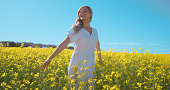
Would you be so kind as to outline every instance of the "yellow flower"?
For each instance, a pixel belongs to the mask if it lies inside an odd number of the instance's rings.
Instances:
[[[95,70],[94,72],[93,70],[91,74],[95,74]]]
[[[110,75],[106,75],[105,77],[106,79],[110,79]]]
[[[78,78],[81,78],[81,75],[78,75]]]
[[[76,71],[71,77],[67,76],[67,67],[70,63],[68,59],[75,50],[71,50],[65,49],[58,57],[54,58],[55,62],[52,62],[48,69],[41,71],[38,67],[43,63],[43,59],[45,60],[49,54],[53,52],[54,48],[30,48],[10,47],[0,47],[0,54],[1,66],[3,70],[0,72],[1,84],[0,88],[7,90],[11,88],[16,88],[16,90],[22,89],[31,90],[31,88],[35,90],[35,88],[40,89],[42,85],[46,84],[50,86],[46,89],[52,88],[51,86],[58,88],[63,89],[64,86],[69,86],[68,84],[73,84],[69,89],[73,90],[72,86],[76,90],[75,86],[80,82],[75,81],[87,75],[83,71],[93,67],[83,67],[84,62],[86,65],[88,60],[83,59],[82,63],[78,62],[80,67],[72,66],[71,70],[72,69]],[[150,54],[148,49],[145,53],[140,53],[141,49],[143,51],[141,47],[139,53],[132,48],[131,49],[131,53],[126,53],[118,51],[114,52],[103,51],[102,58],[103,56],[106,65],[100,66],[99,64],[95,64],[93,68],[97,68],[97,72],[93,71],[91,74],[95,74],[97,78],[93,79],[88,79],[87,82],[81,82],[82,85],[84,84],[88,84],[91,85],[92,81],[99,85],[104,86],[101,88],[110,89],[119,90],[121,85],[123,89],[125,84],[127,87],[136,90],[142,87],[147,90],[150,89],[155,89],[159,90],[160,89],[167,88],[168,82],[164,84],[162,80],[166,80],[166,78],[170,77],[170,72],[168,68],[170,68],[170,54]],[[110,85],[116,82],[118,82],[121,81],[120,85]],[[80,68],[80,72],[83,74],[77,74]],[[74,80],[70,79],[72,78],[70,77],[77,78]],[[67,84],[62,82],[65,81],[69,83]],[[144,78],[144,82],[140,83]],[[39,80],[43,81],[40,84]],[[55,79],[59,80],[57,82],[53,82],[57,80]],[[146,70],[149,73],[145,73]],[[149,85],[150,82],[153,85]],[[85,89],[90,89],[89,87]],[[97,55],[94,57],[97,58]],[[130,82],[132,81],[137,83]],[[37,84],[37,87],[34,85]],[[22,75],[22,77],[18,76]],[[83,90],[83,86],[81,86]],[[66,60],[63,62],[61,61]],[[165,87],[161,86],[164,85]],[[97,61],[97,59],[94,60]]]
[[[148,90],[149,88],[146,86],[144,86],[144,89]]]
[[[15,72],[14,75],[16,78],[18,75],[18,73]]]
[[[112,71],[111,74],[112,77],[115,72],[113,71]]]
[[[71,90],[75,90],[76,87],[71,87]]]
[[[63,78],[64,77],[59,77],[60,82]]]
[[[83,68],[82,66],[80,70],[83,70]]]
[[[53,87],[55,86],[55,85],[54,83],[49,86]]]
[[[76,67],[75,66],[74,71],[78,71],[78,67]]]
[[[85,69],[85,70],[89,69],[88,65]]]
[[[110,87],[107,85],[103,85],[104,90],[105,89],[108,89]]]
[[[134,48],[131,48],[131,50],[134,50]]]
[[[67,90],[67,87],[65,86],[64,85],[63,90]]]
[[[117,86],[119,85],[114,85],[114,86],[109,89],[112,90],[119,90],[121,89]]]
[[[54,77],[50,77],[50,80],[53,81],[56,79]]]
[[[28,84],[30,83],[27,79],[25,83]]]
[[[92,78],[89,78],[88,83],[92,83]]]
[[[3,77],[4,77],[8,74],[6,73],[4,73],[0,76]]]
[[[15,80],[11,80],[10,82],[11,84],[15,84]]]
[[[2,87],[6,86],[6,83],[4,82],[2,83],[1,84]]]
[[[20,88],[21,88],[26,85],[22,84],[21,83]]]
[[[72,65],[71,68],[75,68],[77,66]]]
[[[13,88],[9,85],[6,85],[7,88]]]
[[[67,82],[70,82],[71,81],[70,77],[67,77]]]
[[[74,75],[72,75],[69,77],[74,77]]]
[[[97,81],[97,79],[93,79],[93,81]]]
[[[88,88],[91,90],[94,88],[91,86]]]
[[[143,50],[141,46],[139,49],[139,51]]]
[[[81,80],[80,85],[84,86],[86,84],[82,81]]]
[[[96,83],[96,84],[100,84],[102,81],[102,79],[99,79]]]
[[[71,83],[75,83],[76,81],[77,80],[73,79],[72,78]]]
[[[84,63],[88,62],[86,61],[88,60],[84,60]]]
[[[143,86],[141,85],[143,84],[138,82],[137,84],[139,87]]]
[[[77,89],[79,90],[83,90],[81,86]]]
[[[82,74],[82,77],[85,73],[84,71]]]
[[[36,75],[35,73],[35,78],[39,77],[39,73],[37,73]]]
[[[127,48],[126,50],[125,48],[123,52],[128,52]]]

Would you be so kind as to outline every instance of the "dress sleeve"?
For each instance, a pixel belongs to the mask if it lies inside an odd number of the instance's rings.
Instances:
[[[98,40],[99,40],[98,31],[96,29],[97,39]]]
[[[73,28],[71,28],[67,31],[67,35],[68,34],[71,41],[71,43],[75,43],[78,39],[79,37],[77,32],[76,34]]]

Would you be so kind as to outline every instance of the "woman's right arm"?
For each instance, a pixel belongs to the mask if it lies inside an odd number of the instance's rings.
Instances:
[[[62,51],[66,48],[71,41],[70,40],[69,36],[67,34],[67,36],[63,41],[62,43],[58,45],[56,49],[51,55],[48,59],[49,61],[50,59],[50,61]]]
[[[58,45],[56,49],[46,61],[45,59],[45,61],[41,66],[42,70],[43,69],[47,68],[53,58],[56,56],[62,51],[66,48],[71,41],[68,35],[67,36],[62,43]]]

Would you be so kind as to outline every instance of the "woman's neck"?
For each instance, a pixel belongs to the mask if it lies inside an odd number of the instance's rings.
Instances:
[[[88,28],[86,29],[92,28],[90,26],[90,22],[88,21],[83,21],[83,28]]]
[[[83,28],[90,29],[91,28],[90,25],[83,25]]]

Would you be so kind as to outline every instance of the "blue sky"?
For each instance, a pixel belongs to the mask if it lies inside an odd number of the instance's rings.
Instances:
[[[80,6],[88,5],[92,8],[93,12],[93,16],[92,21],[90,25],[98,30],[100,45],[102,50],[106,49],[107,51],[110,49],[119,50],[121,53],[125,49],[132,51],[129,49],[133,48],[138,51],[141,46],[144,50],[148,50],[152,53],[161,53],[168,54],[170,51],[170,10],[169,12],[170,4],[170,0],[0,0],[0,33],[1,31],[0,37],[0,41],[29,42],[47,44],[59,45],[65,38],[67,34],[66,32],[72,25],[75,21],[77,17],[77,12]],[[70,43],[69,46],[73,46]]]

